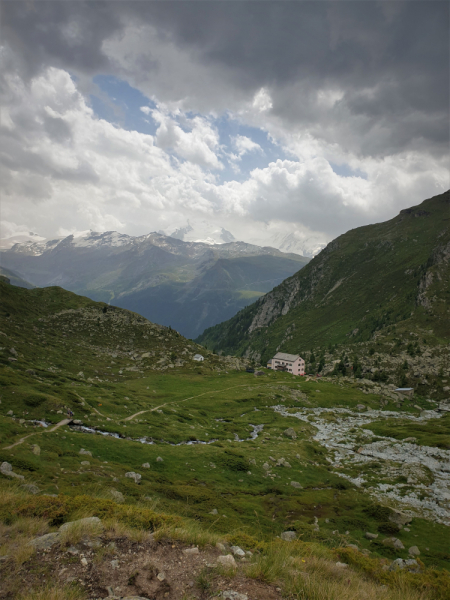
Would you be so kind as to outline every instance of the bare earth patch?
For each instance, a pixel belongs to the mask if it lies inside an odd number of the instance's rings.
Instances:
[[[239,564],[235,573],[223,571],[216,563],[221,551],[211,547],[192,552],[184,552],[190,548],[180,543],[165,540],[140,543],[124,538],[109,538],[105,536],[92,541],[85,540],[70,548],[62,548],[58,545],[48,550],[37,551],[20,569],[13,572],[5,561],[0,565],[0,577],[2,581],[0,596],[1,600],[11,600],[21,593],[32,589],[37,590],[46,584],[77,584],[83,588],[89,600],[96,600],[110,597],[123,598],[137,596],[151,600],[180,600],[207,599],[218,596],[220,592],[233,591],[251,600],[281,600],[281,593],[275,587],[246,577],[243,571],[244,564]]]

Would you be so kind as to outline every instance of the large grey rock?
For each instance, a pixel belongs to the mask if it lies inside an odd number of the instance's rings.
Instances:
[[[79,454],[82,455],[91,456],[92,458],[92,452],[90,451],[88,451],[82,448],[81,450],[80,448]]]
[[[383,544],[387,546],[392,547],[398,550],[403,550],[404,546],[402,542],[397,538],[393,537],[389,538],[387,538],[382,541]]]
[[[183,550],[183,553],[186,555],[197,555],[199,554],[199,550],[198,547],[194,547],[192,548],[187,548]]]
[[[413,546],[408,549],[409,556],[418,556],[420,555],[420,551],[417,546]]]
[[[61,536],[59,532],[54,532],[39,537],[34,539],[29,542],[29,545],[33,546],[37,550],[43,550],[50,549],[54,545],[60,541]]]
[[[245,551],[244,551],[238,546],[231,546],[231,550],[234,556],[243,557],[245,556]]]
[[[395,509],[392,509],[389,518],[389,520],[399,526],[403,526],[406,525],[412,521],[412,517],[411,517],[400,511]]]
[[[371,540],[378,538],[378,534],[374,534],[369,532],[365,532],[365,538]]]
[[[288,531],[281,533],[281,539],[285,541],[294,541],[297,537],[296,533],[293,531]]]
[[[114,501],[118,503],[123,503],[125,500],[125,498],[123,494],[119,491],[114,489],[110,489],[109,492],[109,494]]]
[[[124,474],[126,478],[129,478],[134,480],[136,484],[140,484],[139,483],[142,478],[143,477],[139,474],[134,472],[128,472]]]
[[[148,469],[150,468],[150,464],[147,462],[148,463],[144,463],[143,462],[142,467]]]
[[[404,559],[399,558],[394,560],[388,568],[389,571],[394,571],[400,569],[406,569],[411,572],[416,573],[420,572],[420,567],[416,559],[408,559],[404,560]]]
[[[296,435],[295,431],[291,426],[284,431],[284,435],[292,439],[296,439],[297,436]]]
[[[217,562],[223,566],[227,568],[236,568],[237,566],[236,562],[233,556],[234,555],[229,554],[228,555],[220,556],[217,558]]]
[[[59,529],[60,533],[63,533],[73,527],[78,526],[85,526],[89,527],[90,526],[95,527],[99,529],[103,529],[103,525],[101,521],[98,517],[89,517],[66,523],[61,525]]]
[[[156,462],[163,462],[163,458],[158,456],[156,459]]]
[[[14,473],[12,469],[12,465],[9,463],[5,461],[0,466],[0,472],[4,475],[10,477],[17,478],[23,480],[24,480],[24,476]]]
[[[302,489],[302,485],[298,482],[295,481],[291,481],[291,486],[298,489]]]

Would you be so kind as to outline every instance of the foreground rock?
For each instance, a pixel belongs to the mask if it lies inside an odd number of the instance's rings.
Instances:
[[[285,541],[294,541],[297,537],[296,533],[293,531],[286,531],[281,534],[281,539]]]
[[[24,476],[14,473],[12,469],[12,465],[11,464],[7,462],[3,462],[0,466],[0,472],[4,475],[9,477],[16,478],[23,480],[24,480]]]

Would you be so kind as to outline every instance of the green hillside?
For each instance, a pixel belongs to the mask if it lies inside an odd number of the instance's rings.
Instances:
[[[446,192],[409,209],[402,210],[398,216],[387,222],[354,229],[334,240],[304,268],[228,321],[207,329],[197,340],[204,345],[265,361],[277,350],[288,352],[303,352],[317,346],[327,347],[331,344],[361,343],[372,339],[376,332],[384,332],[391,326],[396,325],[398,333],[405,334],[425,329],[429,343],[446,344],[450,337],[450,193]]]
[[[135,313],[81,297],[57,287],[27,290],[0,282],[0,464],[7,463],[20,480],[0,469],[0,569],[5,600],[19,597],[17,585],[40,587],[42,578],[52,579],[54,565],[80,582],[79,595],[35,596],[40,600],[50,598],[79,600],[105,597],[105,578],[114,555],[122,558],[114,580],[129,594],[143,592],[134,581],[148,566],[128,564],[124,554],[154,556],[156,546],[143,543],[153,530],[163,555],[192,544],[213,549],[216,541],[251,551],[233,572],[210,566],[196,572],[188,595],[173,592],[173,599],[210,597],[208,590],[234,589],[237,581],[269,586],[259,597],[284,598],[356,597],[421,600],[444,599],[450,588],[448,573],[448,530],[450,511],[444,496],[448,481],[439,466],[447,460],[450,423],[435,401],[417,394],[413,402],[403,402],[386,386],[376,387],[363,379],[359,385],[344,380],[297,378],[285,373],[247,371],[250,361],[211,353],[167,327],[155,325]],[[93,515],[102,519],[109,533],[91,546],[79,539],[40,553],[25,545],[30,536],[56,531],[62,523]],[[416,456],[425,456],[430,449],[438,460],[426,467],[402,464],[409,452],[409,428],[417,439]],[[420,557],[409,570],[388,570],[396,559],[410,560],[409,548],[420,546]],[[81,559],[77,552],[84,552],[90,568],[74,572]],[[385,454],[373,456],[373,444],[385,444]],[[287,531],[298,541],[285,543],[277,537]],[[339,561],[349,565],[345,581],[336,565]],[[202,363],[192,360],[198,351],[206,358]],[[389,540],[394,537],[402,542],[394,548]],[[68,408],[74,413],[72,422],[66,419]],[[398,518],[408,521],[404,528]]]

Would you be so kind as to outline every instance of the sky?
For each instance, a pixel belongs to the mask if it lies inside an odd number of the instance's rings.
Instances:
[[[90,229],[140,235],[205,220],[230,230],[238,240],[281,247],[286,236],[296,240],[306,253],[354,227],[392,218],[402,209],[449,189],[449,4],[445,1],[212,1],[10,1],[1,2],[0,236],[4,238],[30,230],[48,238]]]

